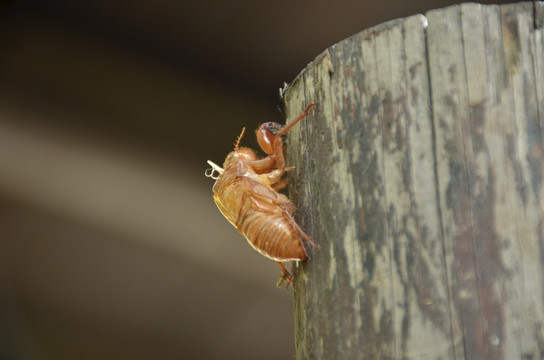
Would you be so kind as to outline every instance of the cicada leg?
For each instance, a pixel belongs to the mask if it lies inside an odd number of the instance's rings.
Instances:
[[[284,282],[287,281],[286,290],[288,290],[289,284],[293,283],[293,280],[291,275],[282,262],[277,262],[280,267],[282,271],[282,274],[279,279],[276,285],[278,288],[281,287]]]
[[[250,160],[246,161],[246,164],[250,166],[257,174],[260,174],[267,173],[277,168],[276,163],[276,157],[275,155],[271,155],[261,159],[255,160]]]
[[[274,141],[272,145],[274,154],[276,158],[277,167],[281,169],[285,168],[285,160],[283,151],[283,147],[282,136],[288,132],[292,127],[307,116],[309,111],[312,107],[316,105],[315,102],[308,105],[304,111],[294,120],[290,123],[286,125],[283,129],[276,134]]]
[[[288,179],[286,178],[280,180],[275,183],[274,182],[271,186],[274,190],[278,191],[286,187],[288,183]]]
[[[295,169],[296,168],[292,166],[290,167],[286,167],[282,169],[275,169],[266,174],[265,174],[270,183],[271,187],[275,190],[277,191],[282,189],[288,184],[288,180],[287,178],[283,178],[283,176],[286,171],[290,171]]]

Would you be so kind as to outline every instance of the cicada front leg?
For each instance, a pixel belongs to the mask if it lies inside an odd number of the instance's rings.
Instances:
[[[276,160],[276,165],[278,169],[285,169],[285,163],[283,137],[292,127],[307,116],[309,111],[316,104],[315,102],[308,105],[304,111],[294,120],[290,124],[286,125],[270,122],[262,124],[256,131],[257,140],[262,150],[269,155],[274,155]]]

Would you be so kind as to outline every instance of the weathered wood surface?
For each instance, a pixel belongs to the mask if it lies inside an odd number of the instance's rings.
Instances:
[[[297,165],[291,176],[290,194],[300,210],[296,218],[320,247],[310,251],[312,259],[296,268],[295,315],[297,359],[544,359],[544,194],[543,171],[544,103],[543,4],[525,2],[502,6],[462,4],[386,23],[362,32],[328,49],[304,70],[284,93],[289,120],[315,99],[319,104],[306,121],[289,133],[288,164]]]

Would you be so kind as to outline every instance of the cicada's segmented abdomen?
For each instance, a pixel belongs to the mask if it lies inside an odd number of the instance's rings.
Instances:
[[[291,221],[287,216],[277,215],[272,215],[257,211],[248,211],[242,222],[241,231],[253,248],[265,256],[276,261],[304,260],[308,258],[297,230],[291,223]]]

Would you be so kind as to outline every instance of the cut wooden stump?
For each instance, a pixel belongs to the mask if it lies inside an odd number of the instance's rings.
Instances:
[[[462,4],[386,23],[364,31],[329,48],[312,63],[283,91],[289,120],[294,118],[311,100],[319,102],[306,121],[289,133],[288,164],[297,166],[291,173],[290,194],[298,208],[297,220],[320,248],[308,249],[311,259],[295,269],[295,329],[297,359],[544,359],[544,73],[543,2],[524,2],[501,6]]]

